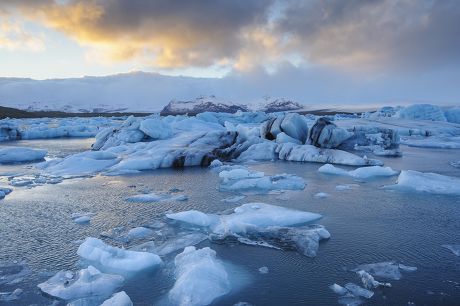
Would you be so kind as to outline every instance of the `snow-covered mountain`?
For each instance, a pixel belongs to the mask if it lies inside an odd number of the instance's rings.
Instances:
[[[246,85],[251,90],[242,90],[243,83],[231,78],[204,78],[162,75],[157,73],[134,72],[107,76],[60,79],[36,80],[24,78],[0,78],[0,106],[9,107],[30,111],[59,111],[75,113],[132,112],[146,112],[150,113],[162,110],[167,113],[197,113],[205,111],[228,112],[232,113],[241,110],[283,111],[303,108],[299,104],[287,99],[275,99],[267,97],[254,101],[258,97],[270,91],[270,87],[259,89]]]
[[[231,103],[233,102],[218,99],[213,95],[209,96],[201,96],[193,100],[185,101],[181,101],[173,100],[166,105],[160,113],[164,115],[187,114],[195,114],[204,112],[208,111],[213,112],[217,112],[234,113],[238,111],[249,111],[249,109],[246,105]]]
[[[283,98],[274,98],[266,96],[263,99],[246,104],[240,104],[217,98],[214,94],[210,96],[201,96],[193,100],[180,101],[174,100],[164,107],[161,113],[165,115],[192,114],[202,113],[207,111],[212,112],[217,112],[234,113],[238,111],[253,111],[274,112],[287,111],[300,110],[304,108],[304,106],[297,102]]]

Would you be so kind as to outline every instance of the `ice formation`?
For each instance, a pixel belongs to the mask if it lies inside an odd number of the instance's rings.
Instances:
[[[4,197],[12,192],[12,189],[10,188],[4,187],[0,187],[0,199],[6,198]]]
[[[226,215],[207,214],[194,210],[165,215],[170,219],[182,222],[190,225],[204,227],[211,233],[211,239],[217,241],[222,241],[228,239],[236,239],[240,242],[246,244],[281,249],[283,248],[296,250],[305,256],[312,257],[316,256],[319,246],[319,241],[330,238],[329,232],[323,227],[319,225],[308,225],[320,219],[321,215],[313,213],[299,211],[262,203],[248,203],[235,208],[233,213]]]
[[[225,170],[220,172],[218,176],[222,179],[219,188],[222,191],[247,192],[265,193],[274,190],[303,190],[305,187],[305,181],[301,178],[294,175],[284,174],[271,176],[267,176],[262,172],[253,171],[243,168],[237,168],[239,169]]]
[[[16,284],[21,282],[25,276],[29,275],[31,271],[27,264],[23,262],[0,262],[0,286],[5,284],[10,285]]]
[[[90,297],[108,297],[117,289],[122,286],[124,279],[122,276],[102,273],[97,269],[90,265],[88,268],[80,270],[77,274],[70,271],[61,271],[46,281],[38,285],[41,291],[55,297],[66,300],[73,300]]]
[[[95,214],[94,213],[90,213],[86,212],[87,213],[73,213],[71,216],[72,220],[76,223],[81,224],[86,224],[90,222],[91,221],[91,217]]]
[[[77,253],[80,257],[96,265],[106,271],[112,271],[124,273],[131,273],[154,267],[162,263],[160,257],[156,254],[126,250],[118,248],[105,244],[102,240],[89,237],[79,247]]]
[[[399,280],[402,276],[401,271],[410,272],[416,271],[418,269],[415,267],[408,266],[401,264],[399,264],[393,261],[383,262],[378,263],[364,264],[359,266],[355,269],[353,271],[357,272],[364,271],[375,277],[380,277],[386,279],[395,280]]]
[[[0,147],[0,164],[30,162],[34,161],[43,160],[47,153],[47,150],[39,149],[34,149],[23,147],[13,147]]]
[[[213,300],[230,292],[231,286],[228,274],[223,264],[216,257],[216,252],[208,247],[200,249],[199,250],[192,246],[185,248],[183,252],[177,255],[174,261],[175,265],[175,269],[176,281],[173,287],[169,292],[168,296],[171,303],[175,305],[185,305],[189,306],[198,305],[207,305],[211,304]]]
[[[436,194],[453,195],[460,195],[460,178],[442,175],[434,173],[426,173],[410,170],[403,170],[400,174],[395,185],[385,186],[386,188],[395,189],[407,190],[411,191],[424,192]]]
[[[110,298],[104,301],[100,306],[132,306],[133,304],[131,300],[127,294],[123,291],[122,291],[115,294]]]
[[[377,177],[386,176],[393,176],[399,173],[390,168],[391,167],[374,166],[357,168],[357,169],[349,171],[336,167],[330,164],[325,164],[317,170],[322,173],[329,174],[344,176],[348,176],[357,179],[369,179]]]

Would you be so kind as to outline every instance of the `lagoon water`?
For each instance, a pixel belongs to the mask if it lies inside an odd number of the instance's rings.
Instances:
[[[121,226],[128,228],[153,224],[155,220],[164,220],[164,213],[194,209],[206,212],[219,213],[249,202],[261,202],[323,214],[324,218],[318,222],[325,226],[332,235],[331,239],[321,243],[317,257],[309,258],[292,251],[284,251],[232,243],[220,244],[205,241],[197,246],[209,246],[217,252],[217,257],[232,266],[239,272],[231,273],[240,284],[230,293],[215,301],[212,305],[232,305],[238,302],[247,302],[253,305],[337,305],[338,296],[327,287],[334,283],[342,285],[348,282],[361,283],[356,274],[350,270],[361,264],[393,260],[419,269],[415,272],[403,272],[402,280],[392,281],[392,288],[375,288],[375,296],[364,305],[460,305],[460,259],[441,245],[446,244],[460,244],[460,197],[396,191],[380,188],[395,183],[397,176],[362,182],[355,181],[351,178],[326,175],[316,171],[322,164],[310,163],[295,163],[278,161],[247,165],[252,169],[271,174],[289,173],[303,177],[307,183],[306,190],[266,195],[250,195],[235,204],[221,201],[236,194],[218,191],[219,180],[218,175],[206,168],[166,169],[147,171],[142,174],[69,179],[59,184],[38,186],[33,188],[15,187],[13,192],[0,202],[0,278],[2,272],[1,263],[25,262],[31,270],[21,282],[12,285],[0,284],[0,292],[12,291],[17,288],[25,290],[18,301],[2,302],[6,305],[50,305],[55,300],[42,294],[36,286],[60,270],[77,270],[81,267],[76,251],[81,240],[87,237],[99,237],[102,232]],[[395,170],[408,169],[460,177],[460,168],[453,167],[449,162],[460,160],[460,150],[425,149],[402,146],[403,158],[379,158]],[[169,256],[164,267],[128,279],[122,289],[129,295],[135,305],[153,305],[159,303],[174,283],[171,265],[176,253]],[[19,141],[0,145],[17,145],[48,149],[50,157],[59,157],[89,149],[92,139],[58,139],[49,140]],[[148,203],[134,203],[125,201],[126,197],[148,191],[165,192],[176,187],[189,197],[187,201]],[[33,164],[19,165],[0,165],[0,185],[8,185],[7,175],[18,172],[33,173]],[[88,225],[75,224],[70,215],[79,212],[90,212],[95,214]],[[356,184],[351,190],[337,191],[335,187],[341,184]],[[321,198],[313,196],[319,192],[329,193],[329,197]],[[270,271],[263,275],[257,270],[265,265]],[[120,242],[105,239],[112,245],[123,246]],[[129,242],[124,247],[132,247]]]

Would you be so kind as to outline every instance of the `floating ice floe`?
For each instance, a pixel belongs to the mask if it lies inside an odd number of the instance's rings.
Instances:
[[[194,246],[207,239],[209,239],[207,235],[200,233],[189,233],[185,234],[180,234],[175,237],[168,239],[164,243],[159,245],[155,247],[155,253],[161,256],[165,256],[172,253],[185,248],[189,246]]]
[[[378,263],[364,264],[359,266],[353,270],[355,272],[364,271],[370,274],[375,277],[380,277],[385,279],[398,280],[402,277],[401,271],[409,272],[413,272],[418,269],[415,267],[408,266],[401,264],[399,264],[393,261],[383,262]]]
[[[123,291],[116,293],[110,298],[104,301],[100,306],[132,306],[133,304],[131,300],[127,294]]]
[[[446,248],[451,251],[454,255],[459,256],[460,256],[460,245],[442,245],[442,247]]]
[[[23,293],[23,289],[18,288],[11,292],[0,292],[0,303],[1,301],[5,302],[8,302],[20,299],[20,295]]]
[[[221,183],[218,190],[224,191],[245,192],[266,193],[273,190],[301,190],[305,188],[305,181],[301,178],[294,175],[285,174],[270,176],[266,176],[263,172],[253,171],[240,168],[236,169],[220,171],[219,176],[221,179]]]
[[[417,268],[408,266],[391,261],[392,262],[384,262],[360,265],[355,269],[351,270],[355,272],[362,282],[364,288],[353,283],[348,283],[343,287],[337,284],[333,284],[329,288],[337,294],[340,295],[338,302],[344,305],[359,305],[365,302],[361,298],[371,299],[375,293],[368,289],[372,289],[380,287],[392,287],[391,283],[386,283],[375,280],[375,277],[380,277],[386,279],[399,280],[402,276],[400,271],[413,272],[417,270]]]
[[[114,291],[122,286],[124,281],[123,277],[119,275],[107,274],[101,272],[93,266],[89,266],[88,268],[80,270],[77,274],[70,271],[61,271],[46,281],[38,285],[41,291],[49,295],[66,300],[74,300],[84,298],[92,298],[94,297],[103,299],[110,296]]]
[[[163,262],[158,255],[145,252],[139,252],[121,249],[106,244],[100,239],[89,237],[79,246],[77,253],[80,257],[96,265],[106,271],[113,271],[123,273],[130,273],[137,272],[157,266]]]
[[[323,192],[319,192],[315,194],[314,197],[319,198],[325,198],[331,196],[327,193]]]
[[[460,195],[460,178],[442,175],[434,173],[427,173],[410,170],[403,170],[400,174],[395,185],[384,186],[385,188],[407,190],[411,191],[424,192],[436,194],[453,195]]]
[[[235,239],[244,244],[280,249],[296,250],[306,256],[315,257],[319,247],[319,241],[330,238],[329,232],[323,227],[319,225],[308,225],[319,220],[322,216],[318,214],[294,210],[262,203],[248,203],[235,208],[233,214],[223,215],[206,214],[195,210],[187,211],[166,215],[168,218],[188,224],[205,228],[211,233],[211,239],[222,241],[228,239]]]
[[[0,285],[4,284],[9,285],[17,284],[23,281],[24,277],[30,274],[30,270],[27,264],[23,262],[0,262]]]
[[[178,195],[166,193],[149,193],[147,194],[142,194],[136,195],[126,198],[126,201],[133,202],[155,202],[174,201],[185,201],[189,198],[185,195]]]
[[[0,199],[6,198],[4,197],[12,192],[12,189],[10,188],[4,187],[0,187]]]
[[[175,305],[185,305],[189,306],[200,305],[209,305],[217,298],[230,292],[231,286],[228,274],[223,264],[216,257],[216,252],[208,247],[199,249],[192,246],[184,249],[184,251],[176,256],[175,261],[175,269],[176,281],[173,287],[169,292],[168,296],[171,303]]]
[[[342,191],[351,190],[357,187],[359,187],[359,185],[357,184],[345,184],[341,185],[338,185],[334,188],[338,191]]]
[[[50,160],[37,166],[39,168],[49,175],[70,177],[75,176],[84,176],[96,174],[119,162],[117,155],[106,151],[88,151],[71,155],[63,159]]]
[[[0,164],[15,163],[19,163],[36,161],[43,160],[47,153],[47,150],[39,149],[35,149],[23,147],[0,147]]]
[[[63,178],[59,176],[50,175],[42,174],[34,174],[30,175],[20,175],[12,177],[9,183],[11,185],[17,187],[21,187],[25,186],[31,188],[29,187],[33,187],[40,186],[46,184],[55,184],[59,183],[63,181]]]
[[[261,267],[258,269],[259,273],[264,274],[268,274],[269,272],[269,268],[265,266],[264,266],[262,267]]]
[[[82,213],[73,213],[71,216],[72,219],[75,223],[80,224],[86,224],[90,222],[91,221],[91,217],[95,214],[93,213],[86,212]]]
[[[393,176],[398,174],[398,172],[393,170],[389,167],[375,166],[364,167],[358,168],[354,170],[348,171],[334,166],[330,164],[325,164],[317,170],[322,173],[343,176],[348,176],[357,179],[369,179],[377,177],[388,176]]]

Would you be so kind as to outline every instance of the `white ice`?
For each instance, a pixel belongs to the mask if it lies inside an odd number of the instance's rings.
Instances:
[[[200,233],[189,233],[187,234],[180,234],[174,237],[169,239],[162,244],[154,247],[155,253],[161,256],[165,256],[174,252],[186,248],[184,247],[193,246],[209,238],[207,235]]]
[[[403,265],[397,263],[393,261],[385,262],[367,264],[359,265],[356,269],[352,270],[356,272],[364,271],[375,277],[381,277],[385,279],[399,280],[402,277],[401,270],[407,272],[413,272],[417,270],[417,268]]]
[[[200,249],[191,246],[184,249],[184,251],[176,256],[175,261],[175,271],[176,281],[173,287],[169,292],[168,296],[171,304],[184,306],[205,305],[209,305],[217,298],[230,292],[231,286],[228,274],[222,262],[216,258],[216,252],[208,247]]]
[[[4,197],[12,192],[12,189],[10,188],[4,187],[0,187],[0,199],[6,198]]]
[[[262,274],[268,274],[269,272],[269,268],[265,266],[261,267],[257,270]]]
[[[106,244],[100,239],[89,237],[79,246],[77,253],[80,257],[94,264],[108,272],[115,272],[128,273],[137,272],[154,267],[162,263],[162,261],[158,255],[150,253],[133,251],[117,248]]]
[[[460,195],[460,178],[432,173],[427,173],[410,170],[403,170],[400,174],[395,185],[384,186],[390,189],[396,189],[437,194],[452,195]]]
[[[369,179],[377,177],[393,176],[398,174],[398,172],[389,167],[376,166],[364,167],[356,168],[358,169],[348,171],[334,166],[330,164],[325,164],[317,170],[322,173],[343,176],[348,176],[357,179]]]
[[[39,149],[35,149],[23,147],[14,147],[8,146],[10,147],[0,147],[0,164],[15,163],[29,162],[34,161],[43,160],[47,153],[47,150]]]
[[[38,285],[40,290],[50,295],[61,299],[68,300],[97,296],[102,297],[108,297],[118,288],[122,286],[124,279],[122,276],[102,273],[91,265],[88,268],[80,270],[77,274],[69,271],[61,271],[46,281]]]
[[[131,300],[127,294],[123,291],[122,291],[115,294],[110,298],[104,301],[100,306],[132,306],[133,304]]]

